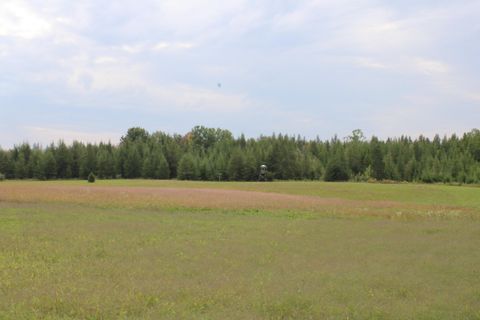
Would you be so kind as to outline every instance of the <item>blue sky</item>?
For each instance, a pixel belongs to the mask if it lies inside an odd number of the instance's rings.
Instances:
[[[197,124],[229,129],[236,135],[243,133],[251,137],[278,132],[327,139],[336,134],[342,138],[358,127],[368,136],[424,135],[462,133],[480,126],[480,1],[454,1],[310,0],[284,1],[208,0],[120,1],[0,0],[0,146],[5,147],[24,141],[46,143],[60,139],[91,141],[110,140],[115,143],[130,126],[141,126],[151,131],[160,130],[172,133],[184,133]]]

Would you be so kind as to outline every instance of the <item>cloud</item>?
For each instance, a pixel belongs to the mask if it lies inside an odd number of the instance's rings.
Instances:
[[[450,69],[450,68],[446,63],[439,61],[430,59],[416,58],[414,61],[415,66],[417,70],[421,73],[428,75],[432,75],[445,74],[449,73]]]
[[[423,108],[434,120],[437,112],[430,104],[453,110],[459,105],[467,105],[472,112],[479,108],[479,74],[477,34],[479,1],[462,0],[455,2],[414,2],[363,0],[314,0],[253,2],[248,0],[146,1],[54,1],[2,0],[0,8],[0,106],[43,106],[28,109],[47,114],[55,109],[106,113],[110,111],[128,120],[134,112],[139,123],[151,121],[152,115],[163,115],[172,127],[199,120],[231,126],[251,132],[265,129],[264,119],[275,118],[269,128],[281,127],[296,132],[330,130],[349,133],[351,124],[357,127],[357,115],[397,114],[411,108]],[[452,117],[468,124],[472,116],[452,112]],[[315,126],[326,112],[331,119],[344,119]],[[78,114],[63,121],[82,127]],[[381,122],[362,120],[371,128],[382,127]],[[252,121],[252,114],[260,114],[266,109],[261,121]],[[413,122],[408,131],[423,127],[421,122]],[[9,112],[22,120],[21,108]],[[296,110],[295,119],[287,110]],[[217,88],[217,81],[226,84]],[[40,115],[31,112],[32,119]]]
[[[389,66],[381,62],[376,61],[370,58],[362,57],[358,57],[360,58],[354,58],[353,60],[354,64],[359,65],[357,66],[373,69],[389,69]]]
[[[215,90],[195,87],[187,85],[171,85],[163,87],[161,86],[149,87],[149,94],[153,99],[154,109],[158,108],[163,112],[167,106],[172,106],[178,111],[185,111],[225,113],[233,113],[245,111],[254,105],[245,95],[230,93],[222,93],[220,88],[216,88]]]
[[[172,42],[174,43],[168,42],[160,42],[153,46],[153,50],[158,52],[168,50],[185,50],[194,48],[196,46],[192,43],[184,42]]]
[[[48,35],[51,31],[52,27],[50,23],[39,15],[25,3],[23,1],[3,0],[0,4],[0,37],[16,37],[24,39],[31,39]]]
[[[173,110],[179,111],[238,112],[250,108],[253,104],[245,94],[229,92],[217,87],[216,83],[209,88],[182,83],[169,83],[165,84],[159,83],[154,79],[149,71],[148,65],[131,61],[125,58],[116,58],[108,56],[102,56],[94,58],[81,55],[65,62],[64,73],[69,74],[67,84],[77,97],[78,101],[101,95],[114,96],[113,100],[126,101],[133,99],[142,102],[140,106],[136,105],[131,107],[148,111],[158,111]],[[123,105],[111,102],[106,104],[115,109]]]

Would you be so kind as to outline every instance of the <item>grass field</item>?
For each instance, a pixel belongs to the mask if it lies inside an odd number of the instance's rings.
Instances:
[[[178,181],[112,180],[88,184],[82,181],[0,181],[0,319],[480,319],[480,188],[437,185],[300,182],[247,183],[183,182]]]

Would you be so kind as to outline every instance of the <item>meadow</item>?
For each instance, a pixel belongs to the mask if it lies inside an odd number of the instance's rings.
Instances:
[[[480,319],[480,188],[472,186],[304,182],[249,183],[245,182],[199,182],[144,180],[100,180],[93,184],[82,181],[0,181],[0,319]]]

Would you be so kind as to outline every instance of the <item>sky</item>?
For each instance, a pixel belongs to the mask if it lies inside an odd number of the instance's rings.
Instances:
[[[268,0],[258,1],[236,0],[147,0],[125,1],[0,0],[0,146],[6,148],[24,142],[47,144],[60,139],[70,142],[75,139],[87,142],[110,141],[116,143],[129,127],[140,126],[148,130],[184,134],[196,125],[228,129],[237,136],[242,133],[249,137],[279,133],[325,139],[348,136],[351,131],[358,128],[368,136],[386,137],[463,133],[480,126],[480,0],[356,0]]]

